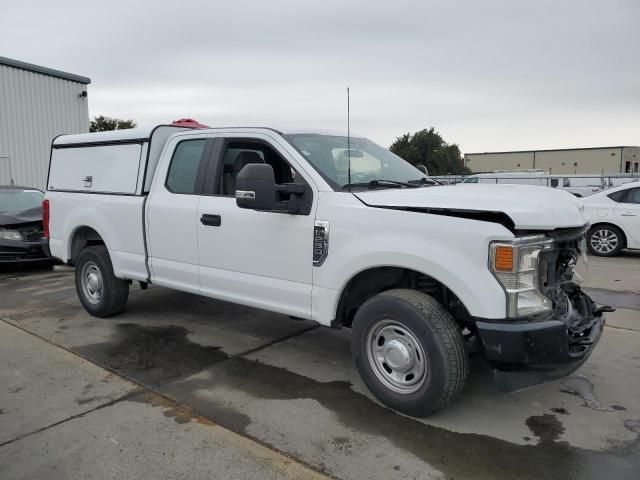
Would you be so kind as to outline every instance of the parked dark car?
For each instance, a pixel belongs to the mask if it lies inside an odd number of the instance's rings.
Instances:
[[[44,195],[42,191],[31,187],[11,186],[0,186],[0,264],[9,264],[43,262],[52,262],[52,259],[45,254],[41,245],[41,239],[43,235],[42,202]]]

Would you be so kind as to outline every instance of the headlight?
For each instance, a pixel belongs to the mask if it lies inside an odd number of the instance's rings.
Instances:
[[[492,242],[490,246],[490,268],[497,279],[504,289],[507,295],[507,317],[520,317],[551,310],[552,302],[538,290],[538,262],[540,253],[544,250],[552,248],[553,240],[543,236],[519,237],[512,242]]]
[[[18,231],[12,230],[0,230],[0,239],[9,240],[16,240],[20,241],[24,239],[23,235]]]

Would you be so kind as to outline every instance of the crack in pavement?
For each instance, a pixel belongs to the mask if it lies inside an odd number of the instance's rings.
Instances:
[[[100,368],[113,374],[117,377],[134,384],[137,388],[117,398],[88,410],[30,432],[23,434],[4,442],[0,443],[0,448],[22,439],[50,429],[70,421],[114,405],[123,401],[139,401],[135,398],[147,395],[154,395],[165,406],[167,401],[174,406],[168,407],[170,411],[182,410],[208,421],[233,434],[246,439],[313,471],[330,478],[338,480],[334,475],[289,454],[251,435],[235,431],[218,424],[212,419],[200,413],[172,397],[157,390],[158,385],[154,387],[145,384],[131,377],[99,363],[80,353],[55,343],[44,337],[11,322],[10,317],[1,317],[0,321],[27,334],[35,337],[47,344],[65,351],[80,359],[88,362]],[[290,339],[296,336],[300,335],[319,327],[314,325],[301,331],[286,335],[259,347],[254,348],[233,356],[229,356],[219,363],[247,355]],[[183,415],[176,414],[175,418],[178,423],[182,422]],[[149,400],[148,402],[153,406],[154,401]],[[175,377],[168,381],[177,381]],[[173,416],[172,412],[164,416]]]
[[[57,426],[92,413],[115,404],[122,401],[127,400],[131,397],[142,393],[136,389],[136,390],[127,393],[117,398],[80,413],[71,416],[35,430],[19,435],[12,439],[0,443],[0,448],[32,435],[45,431]]]

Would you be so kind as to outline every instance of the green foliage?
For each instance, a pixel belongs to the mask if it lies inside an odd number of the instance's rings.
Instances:
[[[137,125],[135,121],[130,119],[126,120],[118,119],[104,116],[100,115],[95,117],[90,122],[90,132],[97,132],[117,130],[135,128]]]
[[[390,146],[390,150],[397,155],[414,165],[422,164],[427,166],[430,175],[461,174],[466,174],[471,173],[469,169],[465,167],[459,147],[455,144],[448,144],[432,126],[430,129],[424,129],[413,134],[409,133],[403,135],[397,138],[395,142]]]

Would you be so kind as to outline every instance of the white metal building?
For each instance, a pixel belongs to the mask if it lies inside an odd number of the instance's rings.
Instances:
[[[44,189],[46,181],[50,147],[53,138],[61,134],[81,133],[88,132],[89,126],[87,92],[88,78],[3,57],[0,57],[0,185],[13,183]]]
[[[551,174],[582,174],[591,175],[614,174],[637,174],[640,170],[640,147],[634,146],[616,146],[614,147],[602,147],[563,149],[499,152],[467,153],[464,157],[465,165],[475,173],[480,172],[490,172],[500,170],[516,170],[539,169]]]

